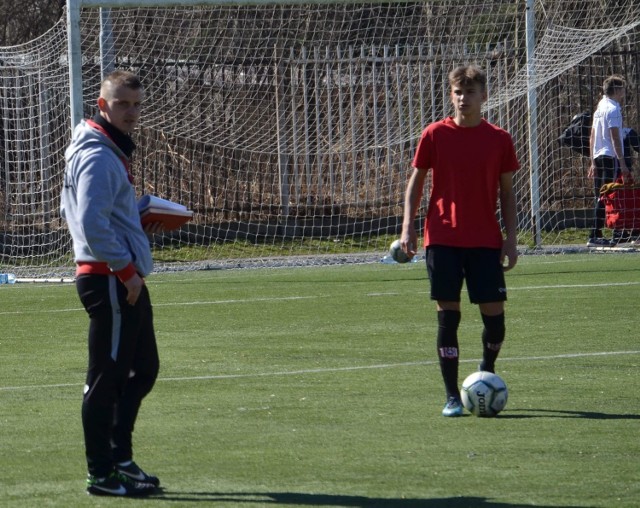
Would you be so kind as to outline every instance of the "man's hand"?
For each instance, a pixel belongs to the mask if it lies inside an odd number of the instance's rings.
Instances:
[[[151,222],[143,226],[143,229],[145,233],[149,236],[151,236],[155,234],[161,234],[164,230],[163,224],[160,222]]]
[[[128,291],[127,297],[127,301],[131,306],[135,305],[140,295],[142,288],[144,285],[144,280],[136,273],[135,275],[123,283]]]

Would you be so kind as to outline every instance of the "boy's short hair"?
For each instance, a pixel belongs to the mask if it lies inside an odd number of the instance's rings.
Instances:
[[[450,86],[459,85],[466,86],[472,84],[477,84],[481,86],[483,90],[485,90],[487,81],[486,73],[479,67],[474,65],[469,65],[467,66],[461,66],[453,70],[449,74],[448,78]]]
[[[618,75],[612,75],[605,79],[603,85],[603,89],[604,93],[608,96],[612,96],[618,89],[622,89],[626,88],[626,81],[622,76]]]
[[[101,84],[101,97],[108,93],[108,90],[112,90],[118,87],[123,86],[135,90],[137,90],[143,87],[141,80],[137,75],[129,71],[123,70],[116,70],[107,75],[103,80]]]

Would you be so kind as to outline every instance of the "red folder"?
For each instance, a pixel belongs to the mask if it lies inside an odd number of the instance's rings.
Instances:
[[[183,205],[167,200],[153,196],[145,195],[140,198],[138,204],[141,220],[143,226],[151,223],[160,222],[165,230],[174,230],[179,228],[187,222],[191,220],[194,213]]]

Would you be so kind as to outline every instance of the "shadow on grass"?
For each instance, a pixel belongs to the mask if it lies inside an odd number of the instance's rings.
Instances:
[[[191,502],[198,502],[233,503],[240,504],[245,503],[288,506],[287,505],[330,507],[394,508],[503,508],[536,507],[530,504],[525,505],[490,501],[485,498],[464,496],[457,497],[424,499],[408,498],[380,498],[361,496],[321,494],[312,494],[289,492],[237,492],[233,493],[217,492],[179,492],[165,491],[161,494],[147,499],[156,500]],[[564,505],[564,508],[590,508],[585,505],[576,505],[572,507]],[[555,508],[546,504],[544,508]]]
[[[640,420],[640,414],[614,414],[589,411],[573,411],[545,409],[511,409],[507,412],[501,413],[498,417],[502,419],[546,418],[578,418],[598,420]],[[513,414],[515,413],[527,413],[525,414]]]

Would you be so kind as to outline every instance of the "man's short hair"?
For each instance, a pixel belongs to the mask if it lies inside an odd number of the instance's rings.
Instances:
[[[626,88],[626,84],[625,80],[622,76],[618,75],[613,75],[606,78],[603,84],[603,89],[604,93],[608,96],[612,96],[618,89],[622,89]]]
[[[129,71],[123,70],[116,70],[107,75],[102,81],[100,91],[100,95],[104,97],[109,94],[109,91],[121,86],[123,86],[135,90],[137,90],[143,87],[141,80],[137,75]]]
[[[485,90],[487,81],[486,73],[480,68],[474,65],[470,65],[466,66],[461,66],[451,71],[448,77],[450,86],[458,85],[467,86],[473,84],[480,85],[483,90]]]

